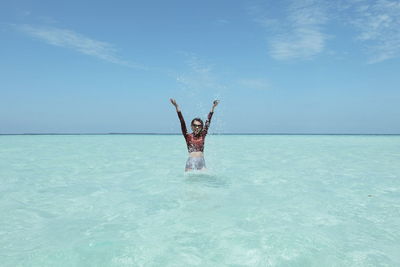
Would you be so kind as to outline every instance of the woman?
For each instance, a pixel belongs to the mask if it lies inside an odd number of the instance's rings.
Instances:
[[[189,154],[189,157],[186,163],[185,171],[194,170],[204,170],[206,167],[203,153],[204,149],[204,143],[215,107],[219,104],[219,100],[214,100],[213,105],[203,128],[203,121],[199,118],[194,118],[191,123],[192,133],[187,133],[186,125],[183,117],[178,105],[174,99],[170,99],[171,103],[175,106],[181,125],[182,133],[185,138]]]

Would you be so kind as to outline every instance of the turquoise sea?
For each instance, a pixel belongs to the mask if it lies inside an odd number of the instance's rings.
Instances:
[[[178,135],[0,135],[0,266],[400,266],[400,136],[354,135],[208,135],[204,154],[209,172],[184,174],[187,151],[183,137]]]

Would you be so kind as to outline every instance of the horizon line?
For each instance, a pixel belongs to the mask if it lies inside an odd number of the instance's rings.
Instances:
[[[400,133],[210,133],[207,135],[400,135]],[[6,133],[4,134],[0,133],[0,135],[182,135],[182,133],[127,133],[110,132],[108,133]]]

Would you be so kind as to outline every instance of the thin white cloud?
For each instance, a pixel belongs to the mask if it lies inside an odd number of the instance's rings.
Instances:
[[[223,89],[224,87],[218,80],[217,76],[214,72],[212,65],[202,62],[197,56],[192,53],[183,53],[186,58],[187,58],[186,63],[188,67],[189,67],[187,71],[181,73],[176,76],[176,81],[182,85],[187,89],[189,89],[194,92],[199,91],[206,89]]]
[[[104,42],[92,39],[71,30],[52,27],[33,26],[25,24],[23,25],[17,25],[16,28],[21,32],[39,39],[51,45],[67,48],[83,54],[95,57],[99,59],[113,63],[130,67],[144,69],[144,67],[121,59],[116,54],[116,50],[111,44]]]
[[[400,0],[378,0],[374,1],[364,0],[339,0],[335,1],[317,0],[288,0],[280,2],[267,1],[262,4],[249,6],[246,11],[252,16],[253,20],[266,29],[267,33],[268,51],[271,57],[278,60],[310,59],[321,53],[326,52],[327,42],[333,34],[327,33],[329,26],[338,25],[346,27],[353,34],[365,53],[369,63],[375,63],[394,58],[400,57]],[[331,29],[337,31],[336,27]]]
[[[193,53],[181,52],[186,58],[187,70],[176,75],[176,81],[181,85],[183,90],[190,96],[197,96],[203,94],[206,89],[209,92],[213,92],[215,97],[217,98],[224,94],[225,90],[234,88],[238,88],[248,90],[258,90],[262,91],[272,89],[271,84],[267,79],[259,78],[241,78],[240,75],[228,81],[223,79],[227,74],[222,75],[220,70],[216,69],[214,65],[206,62]]]
[[[238,81],[238,84],[246,89],[266,90],[272,89],[270,84],[267,80],[263,79],[242,79]]]
[[[327,21],[326,11],[322,1],[310,0],[291,0],[285,9],[286,15],[281,18],[276,18],[263,14],[261,18],[259,14],[255,17],[255,21],[264,27],[268,33],[268,49],[270,56],[277,60],[310,59],[323,51],[329,36],[323,32],[323,27]],[[254,13],[256,9],[253,5],[252,12]]]
[[[304,59],[309,59],[322,52],[325,46],[325,42],[328,36],[324,34],[317,28],[309,27],[303,27],[301,28],[296,28],[291,31],[290,30],[290,34],[282,34],[274,37],[269,43],[269,53],[274,59],[281,60]]]
[[[217,20],[218,25],[219,24],[228,24],[231,22],[229,20],[225,19],[221,19],[223,18]]]
[[[350,23],[355,26],[359,33],[357,37],[358,40],[366,44],[369,57],[369,63],[375,63],[400,56],[400,1],[379,0],[370,2],[362,1],[353,1],[353,15],[350,19]]]

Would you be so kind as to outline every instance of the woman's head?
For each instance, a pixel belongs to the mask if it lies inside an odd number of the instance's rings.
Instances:
[[[201,119],[196,117],[192,120],[191,125],[192,131],[196,134],[197,134],[202,131],[203,127],[203,121]]]

